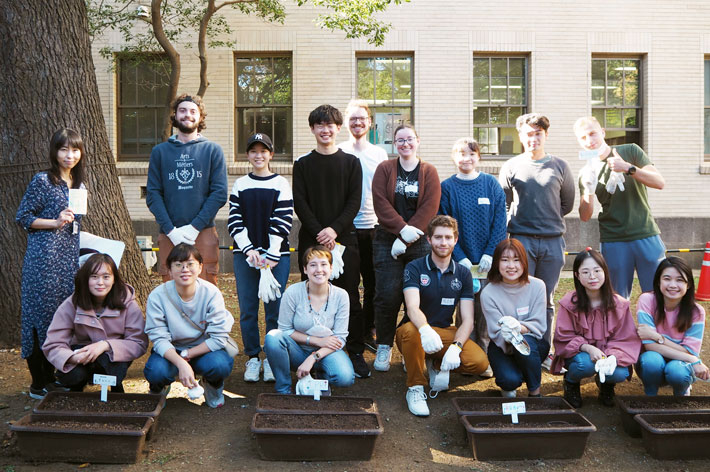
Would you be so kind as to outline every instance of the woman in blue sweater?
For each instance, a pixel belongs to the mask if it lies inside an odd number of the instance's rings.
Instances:
[[[259,355],[262,350],[258,322],[259,297],[258,292],[261,268],[269,267],[280,286],[281,294],[285,290],[290,270],[290,262],[288,238],[292,226],[293,200],[291,188],[286,178],[270,171],[269,163],[274,154],[272,142],[266,134],[256,133],[247,140],[247,157],[253,168],[252,172],[236,181],[229,198],[230,209],[228,223],[229,232],[234,241],[234,269],[240,312],[240,324],[245,353],[249,358],[246,364],[244,380],[248,382],[258,382],[262,365]],[[265,304],[266,332],[277,328],[280,303],[280,298]],[[274,375],[266,358],[263,363],[263,381],[274,382]]]

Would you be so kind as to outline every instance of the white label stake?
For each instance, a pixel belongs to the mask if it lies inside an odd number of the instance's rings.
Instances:
[[[510,402],[502,404],[502,411],[504,415],[511,415],[511,419],[513,424],[518,424],[518,414],[525,413],[526,411],[525,403],[522,401],[519,402]]]
[[[321,391],[328,391],[328,380],[313,380],[312,384],[313,386],[313,396],[314,400],[319,401],[321,397]]]
[[[97,385],[101,385],[101,396],[100,400],[103,402],[107,401],[108,386],[116,386],[116,376],[98,374],[94,374],[93,383]]]

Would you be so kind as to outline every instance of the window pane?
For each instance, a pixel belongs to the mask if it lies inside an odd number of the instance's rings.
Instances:
[[[504,107],[494,107],[490,109],[491,116],[490,120],[491,124],[506,124],[507,120],[506,111],[508,110]]]
[[[254,122],[255,114],[255,109],[243,108],[238,110],[237,117],[237,137],[239,145],[237,153],[242,154],[246,153],[246,143],[255,128]]]
[[[136,110],[130,109],[123,109],[120,118],[120,130],[121,134],[120,151],[121,154],[137,154],[137,144],[138,140],[137,131],[137,123]]]
[[[605,60],[592,60],[592,81],[599,81],[603,86],[605,78]]]
[[[120,86],[120,96],[121,104],[126,105],[137,105],[136,92],[136,68],[127,65],[126,61],[122,61],[120,68]]]
[[[637,128],[638,126],[637,113],[637,109],[625,109],[623,114],[624,118],[624,127],[629,128]]]
[[[604,109],[597,108],[592,110],[592,116],[596,118],[602,126],[602,127],[606,127],[605,116]]]
[[[491,58],[491,77],[507,77],[508,73],[507,68],[507,58]]]
[[[396,127],[405,122],[411,122],[411,108],[405,108],[377,107],[373,110],[373,124],[370,136],[371,142],[385,149],[388,154],[394,154],[396,150],[393,144],[393,134]]]
[[[484,78],[474,78],[474,103],[489,103],[489,81],[488,76]]]
[[[374,59],[358,59],[357,63],[358,71],[358,97],[370,101],[374,101]]]
[[[249,91],[252,86],[253,80],[252,74],[253,68],[249,59],[243,59],[237,58],[237,103],[241,104],[254,103]]]
[[[524,78],[525,76],[525,58],[510,58],[509,61],[509,68],[510,72],[509,73],[511,77]]]
[[[273,87],[273,104],[291,105],[291,92],[292,88],[291,83],[291,62],[289,58],[274,58],[274,64]]]
[[[274,150],[276,154],[288,154],[292,148],[292,126],[291,122],[292,118],[292,113],[290,108],[274,108],[274,127],[273,138]]]
[[[474,124],[489,124],[488,113],[488,107],[479,107],[474,108]]]
[[[475,58],[474,61],[474,75],[473,73],[474,78],[485,78],[487,82],[489,75],[489,58]]]
[[[639,71],[640,61],[632,60],[624,60],[624,105],[639,105],[639,99],[638,92],[639,86]]]
[[[259,132],[264,133],[270,136],[273,136],[273,108],[260,108],[256,113],[255,130],[254,128],[253,132],[257,133]]]
[[[509,107],[508,118],[508,124],[513,125],[515,125],[516,119],[520,116],[524,114],[525,114],[525,109],[522,107],[511,107],[510,109]]]
[[[509,94],[508,103],[513,104],[524,104],[524,91],[524,79],[511,77],[509,80]]]
[[[394,58],[394,74],[393,78],[394,84],[394,93],[395,101],[399,104],[409,104],[411,101],[411,88],[412,84],[411,75],[411,58]]]
[[[491,78],[491,103],[507,103],[507,86],[505,78]]]
[[[606,109],[606,127],[613,128],[618,128],[622,127],[621,110],[617,109]]]
[[[392,96],[392,78],[393,74],[392,67],[392,63],[391,59],[378,58],[375,62],[376,72],[376,87],[375,94],[378,103],[391,104]]]
[[[710,155],[710,109],[705,109],[704,112],[704,155]],[[706,61],[706,66],[708,63]]]

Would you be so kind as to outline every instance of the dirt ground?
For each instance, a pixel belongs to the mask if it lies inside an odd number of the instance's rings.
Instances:
[[[232,375],[226,381],[226,405],[216,411],[187,399],[186,390],[178,383],[174,383],[154,438],[146,444],[145,452],[136,464],[121,465],[49,463],[34,464],[20,457],[9,425],[31,411],[37,402],[26,395],[30,381],[25,361],[21,359],[18,349],[0,349],[0,418],[1,422],[0,472],[32,470],[53,471],[88,470],[111,471],[268,470],[361,471],[444,470],[505,471],[562,471],[566,470],[591,471],[710,471],[710,460],[682,461],[657,461],[647,454],[640,439],[631,438],[623,432],[617,409],[601,407],[596,401],[597,389],[592,380],[582,385],[584,405],[580,410],[598,429],[590,436],[584,456],[579,460],[475,461],[450,400],[457,396],[500,396],[493,380],[452,375],[450,391],[428,401],[431,412],[430,418],[416,418],[408,412],[405,400],[405,378],[399,354],[395,348],[391,370],[386,373],[374,372],[370,379],[358,379],[350,389],[335,389],[334,394],[371,397],[376,399],[384,424],[384,433],[377,441],[372,460],[365,462],[270,462],[259,459],[255,440],[249,431],[258,393],[273,391],[273,384],[258,383],[252,384],[243,382],[245,356],[237,357]],[[133,364],[124,383],[127,392],[147,392],[148,386],[142,375],[146,355]],[[562,396],[562,378],[543,371],[542,393],[546,396]],[[231,313],[238,313],[233,277],[222,275],[219,282]],[[641,382],[635,375],[633,380],[617,386],[616,394],[643,395]],[[710,384],[698,381],[693,388],[693,395],[710,395]],[[710,363],[710,330],[705,330],[703,360]],[[562,279],[557,298],[571,288],[571,280]],[[239,326],[236,322],[232,335],[239,340]],[[375,356],[367,351],[366,360],[371,363]],[[660,394],[669,395],[671,390],[666,386]],[[703,303],[706,312],[710,312],[710,303]],[[528,393],[522,388],[518,395],[524,396]]]

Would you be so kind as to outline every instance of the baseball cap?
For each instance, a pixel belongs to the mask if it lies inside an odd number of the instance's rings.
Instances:
[[[263,133],[255,133],[247,139],[246,151],[248,152],[252,145],[256,143],[261,143],[268,148],[269,152],[273,152],[273,145],[269,136]]]

